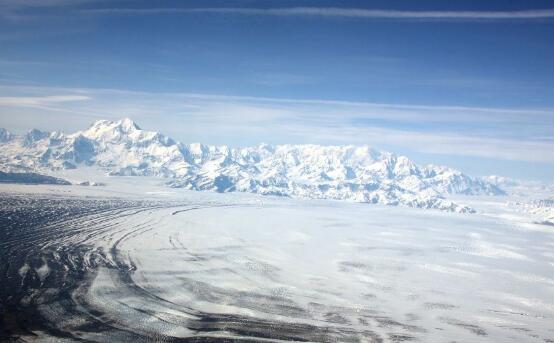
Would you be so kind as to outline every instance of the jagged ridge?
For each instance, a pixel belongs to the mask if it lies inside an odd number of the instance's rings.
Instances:
[[[470,208],[452,203],[443,197],[447,194],[483,194],[494,195],[503,194],[502,190],[491,183],[470,177],[456,170],[440,166],[418,166],[406,157],[375,150],[367,146],[282,145],[272,146],[263,144],[255,147],[235,148],[197,144],[182,144],[157,132],[144,131],[130,119],[126,118],[119,121],[98,120],[85,130],[68,135],[58,132],[50,133],[33,129],[21,137],[0,129],[0,161],[4,170],[20,170],[29,171],[76,168],[83,165],[100,167],[111,175],[152,175],[170,178],[167,185],[197,190],[213,190],[221,192],[237,191],[310,198],[322,198],[439,209],[461,212],[471,212]]]

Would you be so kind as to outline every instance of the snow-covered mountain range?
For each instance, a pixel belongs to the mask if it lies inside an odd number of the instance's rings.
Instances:
[[[492,182],[470,177],[454,169],[440,166],[418,166],[406,157],[375,150],[365,146],[280,145],[272,146],[263,144],[255,147],[235,148],[197,144],[182,144],[157,132],[143,130],[129,118],[116,121],[99,120],[86,129],[72,134],[56,132],[44,132],[34,129],[23,135],[15,135],[0,128],[0,168],[4,171],[24,171],[47,172],[53,170],[77,168],[81,166],[97,166],[111,175],[162,176],[168,178],[167,184],[172,187],[183,187],[194,190],[236,191],[310,198],[340,199],[361,202],[439,209],[460,212],[472,212],[469,207],[458,205],[444,198],[447,194],[490,195],[500,195],[505,193]]]

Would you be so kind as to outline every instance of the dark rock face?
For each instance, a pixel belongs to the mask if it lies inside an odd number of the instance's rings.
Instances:
[[[34,173],[10,173],[0,172],[0,183],[5,183],[28,184],[47,184],[66,185],[70,185],[71,183],[63,179],[40,174]]]

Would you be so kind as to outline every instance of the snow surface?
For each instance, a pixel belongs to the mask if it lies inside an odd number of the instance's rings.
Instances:
[[[323,200],[299,200],[243,194],[217,194],[160,187],[156,178],[112,177],[106,187],[0,185],[0,192],[99,197],[121,196],[127,199],[185,200],[192,205],[178,208],[155,208],[122,218],[106,218],[97,225],[111,228],[112,236],[96,238],[88,235],[84,243],[107,247],[118,241],[117,249],[137,268],[132,274],[133,282],[153,297],[138,297],[123,292],[111,269],[100,269],[85,298],[103,313],[104,321],[115,317],[123,327],[141,332],[162,332],[177,337],[187,337],[196,333],[173,323],[182,314],[174,308],[198,309],[210,313],[239,315],[243,317],[352,330],[357,332],[372,331],[387,342],[400,339],[433,342],[544,342],[554,339],[554,231],[552,227],[534,223],[534,217],[525,211],[515,212],[502,198],[490,196],[471,197],[469,204],[478,211],[472,215]],[[48,272],[46,265],[36,271],[45,278]],[[154,297],[165,299],[167,306],[151,301]]]

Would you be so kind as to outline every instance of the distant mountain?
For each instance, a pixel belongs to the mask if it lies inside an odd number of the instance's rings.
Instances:
[[[172,187],[182,187],[194,190],[212,190],[220,192],[235,191],[308,198],[335,199],[423,208],[434,208],[459,212],[472,212],[470,208],[452,203],[443,197],[448,194],[489,195],[501,195],[505,193],[498,186],[485,180],[472,178],[452,168],[437,166],[418,166],[406,157],[375,150],[367,146],[265,145],[235,149],[224,146],[212,146],[200,144],[183,144],[161,134],[143,130],[129,118],[118,121],[99,120],[85,130],[68,135],[58,132],[51,133],[33,130],[22,136],[16,136],[0,128],[0,167],[5,170],[32,171],[68,169],[84,166],[97,166],[111,175],[162,176],[168,178],[167,184]]]
[[[1,172],[0,170],[0,183],[5,183],[28,184],[49,184],[66,185],[70,185],[71,183],[63,179],[40,174],[36,173],[19,173]]]

